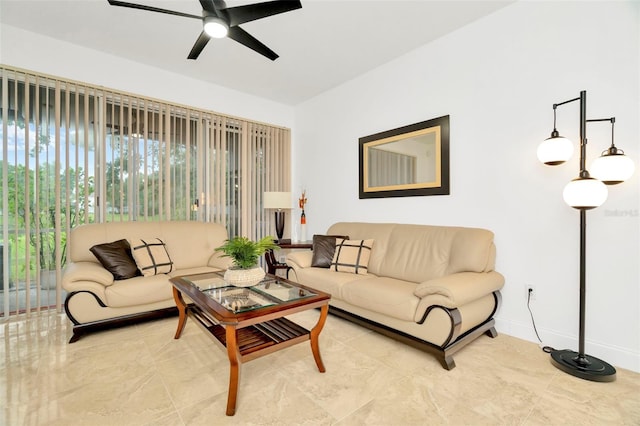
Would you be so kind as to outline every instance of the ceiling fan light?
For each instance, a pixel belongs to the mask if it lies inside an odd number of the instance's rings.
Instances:
[[[222,38],[226,37],[228,33],[229,27],[222,19],[215,17],[209,16],[204,19],[204,30],[206,34],[213,38]]]

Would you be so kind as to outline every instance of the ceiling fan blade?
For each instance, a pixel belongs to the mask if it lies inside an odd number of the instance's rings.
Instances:
[[[214,2],[214,0],[199,0],[203,10],[216,14],[217,14],[217,9],[219,8]],[[224,8],[227,5],[223,5]]]
[[[200,54],[210,39],[210,35],[209,37],[203,30],[193,46],[188,56],[188,59],[197,59]]]
[[[227,8],[221,11],[227,19],[230,26],[234,26],[255,20],[282,13],[287,12],[301,8],[302,6],[300,1],[280,0]]]
[[[194,15],[181,12],[158,8],[150,6],[142,5],[131,3],[115,0],[108,0],[108,3],[113,6],[117,6],[130,8],[161,13],[173,15],[178,16],[198,19],[202,19],[202,16]]]
[[[279,56],[265,45],[256,39],[248,33],[239,27],[236,26],[229,28],[228,37],[264,56],[268,58],[273,61],[279,57]]]

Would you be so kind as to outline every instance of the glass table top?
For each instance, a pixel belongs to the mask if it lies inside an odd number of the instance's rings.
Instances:
[[[221,275],[216,273],[185,276],[181,278],[193,285],[209,297],[231,312],[237,313],[275,305],[316,295],[311,291],[307,289],[271,276],[267,276],[260,282],[254,286],[245,288],[232,286],[226,283]]]

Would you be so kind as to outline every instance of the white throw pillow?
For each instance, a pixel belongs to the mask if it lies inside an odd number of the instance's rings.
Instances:
[[[347,240],[338,238],[336,241],[336,247],[330,269],[335,271],[359,274],[367,274],[368,268],[368,264],[374,239],[360,240]]]
[[[150,239],[132,239],[129,241],[133,257],[139,269],[144,276],[149,276],[170,273],[173,268],[173,264],[166,249],[164,242],[158,238]]]

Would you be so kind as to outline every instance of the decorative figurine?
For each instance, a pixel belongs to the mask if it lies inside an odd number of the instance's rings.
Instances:
[[[301,197],[299,199],[299,206],[302,211],[301,210],[300,229],[300,239],[301,241],[305,241],[307,240],[306,233],[306,217],[305,213],[304,208],[308,200],[307,201],[306,194],[306,190],[303,190],[302,193]]]

